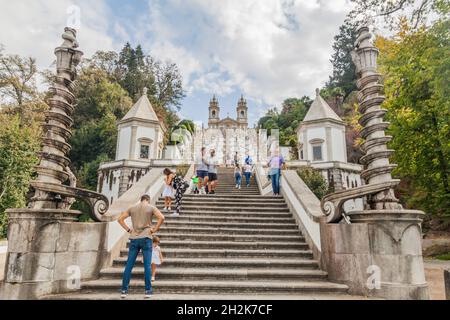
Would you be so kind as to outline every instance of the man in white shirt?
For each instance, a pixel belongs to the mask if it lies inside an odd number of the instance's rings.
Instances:
[[[206,162],[206,148],[202,146],[201,153],[196,159],[195,164],[195,170],[196,174],[199,179],[198,187],[200,191],[200,194],[206,194],[205,187],[207,185],[208,181],[208,166]]]
[[[208,165],[208,193],[211,194],[215,194],[215,189],[217,185],[217,171],[218,161],[215,155],[215,150],[211,150],[211,151],[210,155],[206,161]]]

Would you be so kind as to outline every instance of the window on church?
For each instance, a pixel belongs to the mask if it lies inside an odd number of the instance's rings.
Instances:
[[[243,111],[241,111],[241,117],[244,117],[245,116],[245,112]]]
[[[212,111],[212,117],[215,117],[216,116],[216,112],[214,111]]]
[[[322,145],[313,145],[313,161],[319,161],[323,160],[322,155]]]
[[[149,152],[150,146],[146,144],[141,144],[140,149],[140,158],[143,159],[149,159]]]

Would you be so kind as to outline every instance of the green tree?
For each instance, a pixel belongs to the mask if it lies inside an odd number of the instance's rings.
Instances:
[[[272,129],[279,129],[279,139],[280,145],[292,147],[292,156],[295,158],[298,154],[297,148],[298,148],[297,136],[296,131],[300,123],[304,118],[312,102],[312,100],[307,97],[299,98],[291,98],[285,99],[280,112],[276,109],[270,109],[258,122],[259,127],[268,131],[270,135]]]
[[[305,183],[312,192],[316,195],[318,199],[322,199],[328,192],[328,186],[327,182],[322,175],[320,171],[317,170],[310,167],[303,167],[305,168],[298,169],[297,172],[299,176]]]
[[[352,61],[350,52],[354,49],[354,45],[357,35],[357,27],[356,23],[349,19],[346,19],[343,25],[339,29],[339,34],[335,36],[333,46],[333,54],[331,60],[330,60],[333,66],[333,71],[325,87],[329,89],[334,89],[333,95],[341,94],[345,100],[348,96],[348,95],[356,89],[356,80],[355,67]]]
[[[117,121],[121,119],[132,106],[132,102],[127,93],[119,84],[112,82],[104,71],[93,67],[88,67],[83,69],[77,81],[77,88],[75,93],[77,100],[77,104],[74,114],[73,136],[70,141],[72,148],[69,156],[72,161],[72,165],[77,173],[81,172],[83,167],[89,163],[96,160],[101,155],[105,155],[110,159],[114,159],[117,137],[117,129],[116,125]],[[88,187],[92,188],[92,184],[84,187]]]
[[[29,188],[29,183],[34,172],[34,167],[38,162],[37,152],[40,148],[40,133],[39,126],[34,122],[23,127],[19,115],[10,115],[0,114],[0,214],[0,238],[6,237],[7,229],[7,217],[5,210],[9,208],[25,207],[26,203],[26,194]]]
[[[42,119],[42,113],[47,107],[43,100],[43,96],[39,94],[37,89],[36,80],[38,73],[35,59],[30,57],[25,58],[17,55],[4,55],[0,53],[0,96],[2,99],[2,106],[3,112],[10,114],[18,114],[23,125],[32,122],[34,118],[38,116]]]
[[[385,76],[385,88],[386,100],[383,106],[389,110],[388,118],[391,123],[389,133],[394,137],[390,147],[396,150],[393,159],[399,166],[395,171],[395,175],[407,179],[411,184],[411,190],[403,195],[403,199],[407,206],[411,206],[422,209],[431,214],[450,216],[450,193],[448,177],[449,173],[450,146],[449,141],[450,97],[450,45],[448,32],[450,24],[448,19],[442,18],[430,28],[413,29],[403,20],[396,36],[392,39],[379,38],[376,43],[381,52],[380,61],[381,71]]]

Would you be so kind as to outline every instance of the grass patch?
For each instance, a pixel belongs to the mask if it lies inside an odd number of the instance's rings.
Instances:
[[[449,261],[450,259],[450,252],[447,253],[435,256],[435,259],[440,260]]]

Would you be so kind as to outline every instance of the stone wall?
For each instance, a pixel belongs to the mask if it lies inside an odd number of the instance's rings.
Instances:
[[[106,230],[106,223],[81,223],[77,222],[45,219],[42,209],[35,213],[41,218],[32,217],[28,210],[29,219],[12,220],[9,229],[9,233],[14,241],[9,241],[5,273],[5,282],[1,296],[8,299],[36,299],[44,295],[69,292],[78,290],[77,283],[82,280],[97,278],[101,267],[102,257],[107,253],[104,238]],[[18,209],[9,211],[10,216],[26,214]]]
[[[7,242],[6,241],[4,242],[0,241],[0,282],[3,281],[4,277],[4,271],[6,259],[7,246]]]
[[[420,237],[421,232],[419,224],[411,224],[403,228],[395,227],[391,225],[379,223],[348,223],[328,224],[322,217],[320,227],[323,267],[328,273],[329,280],[345,284],[349,286],[351,294],[378,297],[389,299],[428,299],[428,289],[424,274]]]

